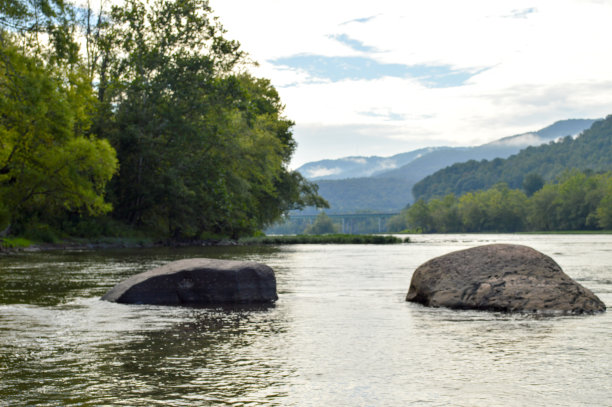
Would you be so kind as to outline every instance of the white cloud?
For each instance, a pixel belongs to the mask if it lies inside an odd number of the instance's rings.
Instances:
[[[484,143],[507,136],[537,130],[564,118],[597,118],[612,113],[612,54],[607,51],[612,33],[612,3],[576,0],[468,0],[460,2],[449,0],[433,0],[425,2],[369,1],[321,1],[299,2],[275,0],[214,0],[210,3],[231,37],[237,39],[260,65],[255,74],[270,78],[277,88],[286,107],[286,115],[296,122],[295,135],[298,145],[292,166],[296,167],[307,161],[356,155],[389,155],[429,145],[468,145]],[[352,57],[351,61],[374,61],[381,66],[388,64],[434,66],[477,73],[459,86],[433,89],[425,78],[402,76],[335,80],[307,67],[282,67],[269,62],[297,55],[316,55],[329,58]]]
[[[514,137],[507,139],[496,141],[492,144],[500,145],[515,146],[522,146],[537,145],[542,143],[543,141],[537,134],[533,133],[526,133],[526,134]]]
[[[367,162],[367,160],[365,158],[361,157],[348,157],[344,160],[347,161],[352,162],[358,164],[366,164]]]
[[[323,167],[319,166],[320,167],[309,168],[303,175],[310,179],[327,176],[334,175],[341,173],[342,171],[341,169],[336,167],[332,168]]]

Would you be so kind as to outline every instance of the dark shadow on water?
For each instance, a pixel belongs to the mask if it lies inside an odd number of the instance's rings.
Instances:
[[[119,282],[133,275],[175,260],[199,257],[266,262],[278,252],[278,248],[229,246],[227,247],[207,247],[116,249],[83,251],[59,251],[28,253],[20,253],[13,255],[0,257],[0,304],[28,304],[48,306],[66,303],[77,297],[99,297]]]

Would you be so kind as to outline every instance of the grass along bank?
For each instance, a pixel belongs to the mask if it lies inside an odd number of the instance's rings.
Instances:
[[[283,235],[250,237],[242,238],[237,241],[219,238],[184,242],[162,241],[144,237],[117,237],[81,238],[71,238],[59,239],[52,242],[47,242],[19,237],[10,237],[0,238],[0,253],[4,252],[9,253],[19,251],[37,251],[75,249],[93,249],[151,247],[160,246],[195,246],[236,245],[278,245],[301,244],[396,244],[407,243],[411,240],[407,237],[403,238],[390,235],[360,235],[338,234],[324,234],[322,235]]]
[[[289,235],[263,236],[239,239],[238,243],[244,245],[276,245],[299,244],[390,244],[409,243],[409,238],[401,238],[389,235],[360,235],[338,234],[325,234],[321,235]]]

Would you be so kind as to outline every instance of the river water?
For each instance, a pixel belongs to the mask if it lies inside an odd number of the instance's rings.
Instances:
[[[42,252],[0,256],[0,405],[60,405],[331,406],[612,406],[612,235],[416,235],[409,244],[383,246],[367,245],[305,245],[274,247],[245,247]],[[569,275],[594,292],[608,305],[608,312],[591,316],[548,317],[427,308],[404,301],[413,270],[426,260],[451,251],[495,242],[524,243],[553,257]],[[98,300],[110,287],[126,277],[173,260],[189,257],[207,257],[258,261],[270,265],[276,271],[279,299],[274,306],[259,308],[183,308],[113,304]]]

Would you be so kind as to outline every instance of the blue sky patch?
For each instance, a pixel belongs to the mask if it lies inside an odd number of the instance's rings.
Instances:
[[[430,88],[443,88],[461,86],[473,76],[483,71],[463,70],[457,70],[445,65],[409,65],[379,62],[371,58],[358,56],[331,57],[327,56],[302,54],[268,61],[277,66],[306,71],[311,77],[337,82],[343,80],[373,80],[385,77],[413,78]]]
[[[372,16],[360,18],[359,18],[347,21],[339,25],[344,25],[352,23],[364,23],[368,22],[377,17],[376,15]]]
[[[377,52],[376,48],[371,47],[367,46],[361,42],[350,37],[346,34],[341,34],[337,35],[330,36],[330,37],[341,43],[346,45],[356,51],[363,52]]]

